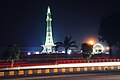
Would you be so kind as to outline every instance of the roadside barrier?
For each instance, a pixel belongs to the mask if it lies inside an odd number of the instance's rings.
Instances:
[[[62,68],[44,68],[38,69],[40,68],[36,69],[19,69],[19,68],[15,70],[4,70],[2,71],[1,69],[0,74],[0,79],[12,78],[19,77],[26,77],[31,76],[42,75],[40,76],[44,75],[57,74],[63,74],[72,73],[76,73],[91,72],[98,72],[107,71],[111,71],[118,70],[116,71],[120,70],[120,66],[93,66],[89,67],[72,67],[66,68],[68,67]]]
[[[94,62],[92,63],[97,62],[120,62],[120,59],[89,59],[87,60],[58,60],[57,62],[58,64],[69,63],[85,63]]]
[[[120,59],[90,59],[86,60],[57,60],[56,62],[42,63],[32,63],[20,62],[16,62],[14,63],[14,67],[16,67],[21,66],[19,67],[28,66],[34,66],[47,65],[53,65],[57,63],[58,64],[62,64],[75,63],[90,63],[103,62],[120,62]],[[11,67],[11,63],[9,62],[3,62],[1,63],[0,61],[0,68],[4,68]]]

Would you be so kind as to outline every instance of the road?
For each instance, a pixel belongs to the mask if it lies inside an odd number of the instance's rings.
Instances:
[[[110,72],[112,73],[108,72],[110,73],[97,73],[83,74],[76,74],[62,75],[58,75],[44,76],[31,77],[23,78],[9,79],[6,80],[120,80],[120,72]]]
[[[71,63],[65,64],[51,65],[35,66],[28,66],[20,67],[6,68],[0,68],[0,70],[12,70],[25,69],[37,69],[50,68],[64,68],[62,67],[67,68],[73,67],[71,68],[78,67],[89,67],[87,66],[91,67],[94,66],[92,67],[99,66],[119,66],[120,64],[120,62],[100,62],[98,63],[73,63],[75,64]]]

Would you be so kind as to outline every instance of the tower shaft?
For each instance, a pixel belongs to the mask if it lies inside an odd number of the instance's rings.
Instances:
[[[47,14],[46,22],[47,22],[46,35],[45,45],[43,45],[44,49],[43,49],[42,53],[48,53],[52,52],[52,48],[54,45],[52,33],[52,25],[51,24],[52,20],[51,15],[50,8],[48,5]]]

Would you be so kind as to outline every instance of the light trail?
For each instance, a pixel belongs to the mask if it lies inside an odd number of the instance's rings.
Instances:
[[[65,64],[51,65],[37,66],[32,66],[20,67],[6,68],[1,68],[0,70],[14,70],[27,69],[38,69],[51,68],[63,68],[76,67],[86,67],[99,66],[120,66],[120,62],[101,62],[97,63],[77,63]]]

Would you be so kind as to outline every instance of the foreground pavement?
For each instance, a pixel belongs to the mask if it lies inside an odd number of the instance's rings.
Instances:
[[[120,80],[120,72],[115,71],[117,72],[112,72],[98,73],[91,73],[77,74],[71,74],[61,75],[57,75],[43,76],[30,77],[22,78],[8,79],[5,80]]]

